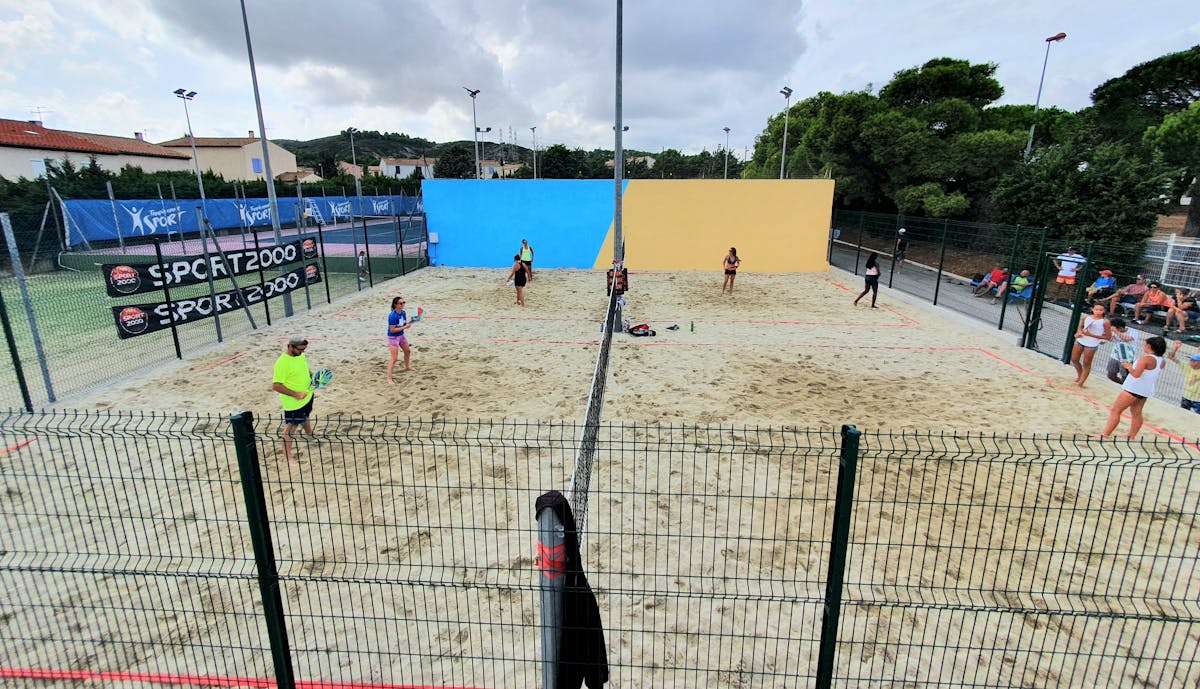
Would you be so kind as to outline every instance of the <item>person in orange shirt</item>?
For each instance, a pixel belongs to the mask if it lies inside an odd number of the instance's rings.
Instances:
[[[1166,312],[1174,307],[1174,301],[1161,290],[1158,282],[1151,282],[1148,290],[1134,309],[1134,320],[1144,325],[1149,322],[1151,314],[1155,312]],[[1147,312],[1143,320],[1142,314],[1143,310]]]

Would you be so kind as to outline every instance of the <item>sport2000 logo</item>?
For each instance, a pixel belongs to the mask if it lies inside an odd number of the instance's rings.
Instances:
[[[109,281],[115,291],[124,294],[136,293],[139,289],[141,284],[141,279],[138,270],[128,265],[117,265],[111,269],[108,277]]]
[[[122,309],[118,316],[118,324],[123,331],[134,335],[139,334],[145,331],[149,324],[149,318],[147,313],[140,308],[133,306]]]

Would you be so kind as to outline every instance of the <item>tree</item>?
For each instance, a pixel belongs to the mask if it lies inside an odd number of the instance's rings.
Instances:
[[[457,145],[446,149],[439,158],[435,170],[436,176],[440,178],[459,179],[474,179],[476,175],[475,165],[473,155],[465,146]]]
[[[1158,125],[1167,115],[1184,110],[1200,98],[1200,44],[1187,50],[1166,55],[1133,67],[1121,76],[1108,80],[1096,88],[1091,95],[1097,114],[1100,131],[1105,137],[1129,143],[1140,143],[1147,128]]]
[[[1055,238],[1097,242],[1124,247],[1130,253],[1139,254],[1154,230],[1160,205],[1159,196],[1169,181],[1169,175],[1138,147],[1120,143],[1106,142],[1093,147],[1083,136],[1075,141],[1050,147],[1003,178],[992,195],[996,220],[1017,224],[1048,227],[1055,231]]]
[[[887,104],[896,107],[913,110],[942,103],[951,99],[963,101],[968,107],[978,110],[1001,97],[1005,90],[993,76],[998,66],[994,63],[972,64],[968,61],[944,57],[931,60],[918,68],[910,68],[896,72],[891,82],[880,90],[879,98]]]
[[[580,149],[570,150],[560,144],[555,144],[544,149],[539,160],[539,177],[551,179],[577,179],[581,177],[585,167],[585,153]]]
[[[1171,114],[1165,117],[1160,125],[1148,129],[1144,136],[1145,142],[1159,152],[1165,161],[1183,168],[1185,179],[1191,179],[1188,192],[1191,200],[1183,233],[1184,236],[1200,236],[1200,180],[1197,179],[1200,174],[1200,101],[1195,101],[1186,109]]]

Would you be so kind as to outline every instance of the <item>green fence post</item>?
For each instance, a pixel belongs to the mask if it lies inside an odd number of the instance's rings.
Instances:
[[[0,321],[2,321],[4,331],[11,358],[13,369],[16,376],[23,401],[24,407],[27,412],[33,412],[33,407],[30,392],[22,368],[14,334],[4,301],[2,291],[0,291]]]
[[[864,215],[864,211],[859,211],[858,224],[858,228],[859,232],[856,247],[854,274],[858,276],[859,267],[860,263],[859,263],[862,251],[862,243],[864,231],[864,222],[863,224]]]
[[[324,275],[325,288],[327,299],[327,304],[331,303],[331,297],[330,284],[331,276],[328,269],[326,257],[326,252],[323,240],[323,232],[322,223],[318,220],[317,225],[318,242],[320,249],[320,256],[322,268]]]
[[[895,250],[898,245],[899,230],[901,226],[903,216],[900,214],[896,214],[895,226],[892,235],[893,246],[890,250],[891,254],[891,259],[889,273],[888,285],[889,290],[893,285],[893,279],[896,268],[896,263]]]
[[[948,234],[948,219],[944,219],[943,224],[943,231],[941,241],[941,247],[934,293],[933,298],[933,305],[937,305],[944,264],[944,258],[946,250],[946,245]]]
[[[1064,364],[1070,362],[1074,343],[1074,335],[1080,323],[1084,299],[1086,278],[1092,267],[1092,257],[1094,242],[1088,242],[1084,264],[1077,269],[1076,276],[1075,293],[1073,298],[1068,330],[1063,347],[1063,353],[1061,359]]]
[[[836,651],[838,626],[854,496],[855,478],[861,432],[852,425],[843,425],[841,431],[842,443],[840,456],[833,529],[823,613],[815,687],[819,689],[828,689],[832,684]]]
[[[296,689],[279,581],[255,437],[252,412],[244,411],[231,417],[235,445],[249,528],[254,551],[259,585],[275,671],[277,686],[281,689]]]
[[[1021,232],[1021,227],[1018,223],[1016,227],[1016,232],[1013,243],[1013,247],[1008,267],[1009,271],[1008,283],[1011,288],[1012,280],[1019,275],[1016,265],[1019,244]],[[1001,304],[1001,309],[999,318],[998,329],[1003,330],[1007,304],[1010,293],[1010,289],[1007,289]]]

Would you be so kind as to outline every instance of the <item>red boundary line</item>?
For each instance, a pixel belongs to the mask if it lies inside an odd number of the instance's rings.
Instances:
[[[194,370],[198,371],[196,372],[209,370],[245,355],[249,352],[243,351],[216,362]]]
[[[37,438],[30,438],[14,444],[0,451],[0,455],[4,455],[22,448],[36,442]]]
[[[880,308],[908,321],[915,326],[921,326],[920,322],[913,318],[905,314],[899,312],[887,306],[880,306]],[[856,293],[851,289],[840,283],[835,281],[830,278],[823,278],[824,281],[851,294]]]
[[[139,682],[168,685],[185,685],[209,687],[248,687],[268,689],[277,685],[276,680],[265,678],[114,671],[62,670],[49,670],[29,668],[0,668],[0,678],[122,682]],[[471,689],[473,688],[436,685],[384,684],[357,682],[337,682],[317,680],[296,680],[297,689]]]

